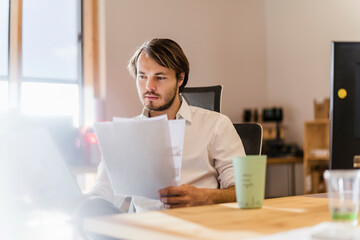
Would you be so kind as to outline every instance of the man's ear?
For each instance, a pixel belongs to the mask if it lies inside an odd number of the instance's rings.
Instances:
[[[183,83],[185,77],[185,73],[183,72],[181,73],[180,74],[178,80],[178,86],[180,87]]]

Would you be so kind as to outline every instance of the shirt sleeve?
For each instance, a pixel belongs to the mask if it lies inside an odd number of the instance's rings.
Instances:
[[[211,150],[212,152],[212,157],[215,163],[214,166],[218,174],[218,181],[221,189],[227,188],[235,184],[234,177],[232,159],[235,156],[245,156],[244,148],[241,140],[237,132],[230,119],[226,115],[222,115],[219,119],[219,123],[217,125],[216,132],[213,141]]]
[[[113,192],[112,188],[107,172],[104,161],[101,161],[99,165],[98,164],[97,174],[97,178],[95,184],[91,190],[90,190],[89,194],[92,195],[100,196],[111,202],[112,202],[113,198]]]

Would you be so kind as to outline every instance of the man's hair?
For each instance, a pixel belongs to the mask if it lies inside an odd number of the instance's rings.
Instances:
[[[128,69],[131,75],[136,79],[137,75],[137,62],[140,56],[143,52],[148,56],[155,60],[158,64],[164,67],[175,70],[176,75],[176,79],[179,79],[181,72],[185,74],[183,82],[179,89],[179,92],[182,92],[184,88],[187,83],[190,69],[188,60],[180,46],[174,41],[169,39],[163,39],[155,38],[150,41],[146,42],[135,52],[133,56],[130,60],[128,65]]]

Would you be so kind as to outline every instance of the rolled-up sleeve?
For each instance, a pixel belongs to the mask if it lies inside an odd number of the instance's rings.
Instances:
[[[216,133],[213,140],[211,150],[211,154],[214,161],[214,166],[218,174],[218,179],[219,185],[221,189],[227,188],[235,184],[232,160],[233,156],[245,156],[244,148],[242,142],[231,121],[227,116],[222,115],[219,119],[217,126]]]

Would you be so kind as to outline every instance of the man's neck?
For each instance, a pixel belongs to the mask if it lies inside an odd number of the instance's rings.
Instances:
[[[163,111],[149,111],[149,117],[154,117],[166,114],[169,120],[171,120],[176,119],[176,115],[180,108],[181,104],[180,98],[178,94],[177,96],[174,100],[173,104],[167,109]]]

